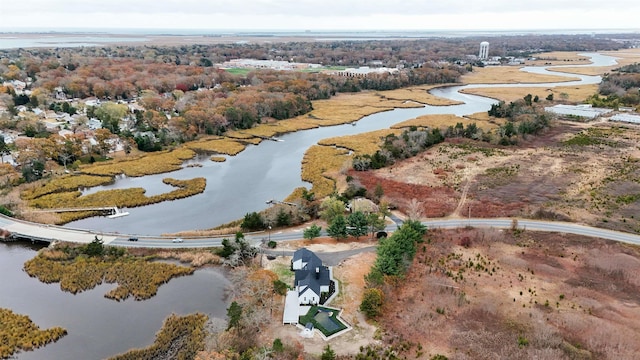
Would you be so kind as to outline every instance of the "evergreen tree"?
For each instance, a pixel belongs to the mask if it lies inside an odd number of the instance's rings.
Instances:
[[[347,233],[352,236],[359,238],[359,237],[367,234],[368,226],[368,220],[364,213],[360,211],[356,211],[348,216],[347,221],[348,226],[347,229]]]
[[[327,229],[327,233],[332,237],[338,240],[344,239],[348,236],[346,220],[342,214],[335,216],[335,217]]]

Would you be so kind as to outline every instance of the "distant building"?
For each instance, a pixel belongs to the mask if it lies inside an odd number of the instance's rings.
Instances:
[[[552,112],[561,115],[565,115],[589,119],[594,119],[600,117],[600,116],[613,111],[614,110],[603,108],[595,108],[588,104],[576,105],[567,105],[561,104],[551,107],[545,107],[545,111]]]
[[[394,68],[380,67],[382,68],[371,68],[367,66],[356,68],[348,68],[342,71],[338,71],[337,74],[342,76],[351,77],[365,77],[371,74],[395,73],[399,71],[398,69]]]
[[[612,121],[623,122],[636,124],[640,124],[640,115],[626,114],[616,114],[609,119]]]
[[[480,43],[479,57],[480,60],[485,60],[489,58],[489,42],[484,41]]]

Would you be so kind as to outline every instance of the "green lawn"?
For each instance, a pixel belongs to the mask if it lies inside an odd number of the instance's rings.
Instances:
[[[241,68],[230,68],[228,69],[224,69],[228,72],[235,75],[239,75],[244,76],[248,74],[250,72],[254,70],[255,69]]]
[[[291,270],[290,265],[282,264],[274,264],[273,268],[272,266],[272,271],[278,276],[279,280],[280,280],[289,286],[292,286],[294,281],[295,273]]]

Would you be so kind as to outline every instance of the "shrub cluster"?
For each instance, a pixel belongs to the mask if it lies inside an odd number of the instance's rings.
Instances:
[[[365,278],[367,285],[360,308],[363,313],[369,317],[374,318],[381,314],[384,303],[384,285],[389,279],[403,277],[410,265],[416,252],[417,243],[421,242],[427,228],[418,221],[410,220],[404,223],[400,228],[389,237],[381,239],[377,251],[377,257],[374,265],[370,272]]]

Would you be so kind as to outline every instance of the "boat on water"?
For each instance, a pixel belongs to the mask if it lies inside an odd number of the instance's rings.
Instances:
[[[109,215],[106,217],[111,219],[125,216],[129,215],[129,212],[123,211],[116,207],[114,207],[114,213],[110,215]]]

